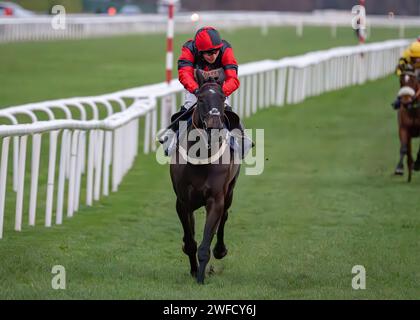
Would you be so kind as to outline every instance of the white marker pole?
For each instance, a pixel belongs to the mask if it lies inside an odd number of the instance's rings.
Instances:
[[[166,66],[166,81],[169,87],[172,79],[173,59],[173,48],[174,26],[174,4],[173,0],[169,0],[168,13],[167,38]],[[171,115],[171,95],[169,95],[163,99],[161,119],[162,128],[165,128],[167,125]]]

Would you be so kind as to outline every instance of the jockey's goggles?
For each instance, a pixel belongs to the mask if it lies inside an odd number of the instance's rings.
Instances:
[[[211,49],[213,50],[203,51],[202,54],[204,55],[208,55],[208,56],[216,54],[218,52],[219,52],[220,49]]]

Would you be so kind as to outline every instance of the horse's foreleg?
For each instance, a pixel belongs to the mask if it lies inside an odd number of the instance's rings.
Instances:
[[[394,175],[403,175],[404,173],[404,166],[403,164],[404,158],[407,152],[407,147],[406,145],[402,145],[400,148],[400,159],[395,169]]]
[[[225,199],[224,204],[225,202],[224,212],[219,225],[217,232],[217,241],[215,246],[213,250],[213,254],[216,259],[221,259],[226,256],[228,251],[225,245],[224,240],[224,227],[226,222],[228,218],[228,211],[231,206],[233,199],[233,192],[239,173],[239,169],[238,169],[234,178],[229,185]]]
[[[213,254],[216,259],[221,259],[227,255],[227,249],[224,242],[224,227],[226,222],[228,218],[228,210],[226,210],[223,215],[220,222],[217,232],[217,241],[215,246],[213,250]]]
[[[413,169],[416,171],[420,171],[420,146],[417,154],[416,161],[415,161]]]
[[[203,235],[203,239],[198,249],[198,253],[199,267],[197,278],[197,282],[203,284],[205,275],[205,269],[210,259],[210,248],[212,240],[217,229],[219,223],[224,213],[224,200],[222,196],[216,199],[215,198],[209,199],[206,205],[207,216]]]
[[[413,166],[413,160],[411,146],[411,139],[409,136],[407,146],[407,158],[408,176],[408,182],[411,182]]]
[[[226,196],[225,202],[224,213],[221,219],[217,232],[217,241],[215,246],[213,250],[213,254],[216,259],[221,259],[227,255],[227,249],[224,242],[224,227],[226,222],[228,218],[228,210],[232,204],[233,194],[234,183],[232,184],[231,184],[229,188],[227,198]]]
[[[177,212],[180,220],[182,224],[184,232],[183,242],[184,242],[183,248],[183,252],[189,257],[191,269],[190,272],[193,277],[196,277],[198,266],[196,255],[197,251],[197,244],[194,238],[195,234],[194,219],[193,212],[185,208],[179,200],[177,200],[176,207]]]
[[[408,145],[407,147],[408,140],[408,136],[406,130],[400,128],[399,130],[400,144],[401,142],[400,153],[400,159],[395,170],[395,175],[403,175],[404,171],[404,167],[403,162],[404,158],[407,153],[407,151]]]

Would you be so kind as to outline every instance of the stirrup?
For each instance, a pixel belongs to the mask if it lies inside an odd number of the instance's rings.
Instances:
[[[163,145],[166,141],[168,141],[171,135],[171,130],[169,129],[164,129],[157,133],[157,140],[159,143]]]

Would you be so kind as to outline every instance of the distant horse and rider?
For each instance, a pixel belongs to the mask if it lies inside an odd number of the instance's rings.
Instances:
[[[420,100],[420,41],[418,40],[412,44],[408,50],[404,54],[405,58],[401,58],[396,72],[399,76],[400,88],[397,100],[393,103],[393,107],[398,110],[398,119],[400,146],[400,159],[395,170],[395,175],[404,175],[404,157],[407,156],[408,182],[412,180],[412,170],[420,171],[420,150],[418,151],[416,161],[413,160],[411,142],[412,138],[420,137],[420,110],[419,106]]]
[[[419,82],[414,72],[414,68],[410,65],[407,65],[405,71],[404,69],[400,76],[400,89],[398,95],[400,102],[400,106],[398,112],[398,120],[400,144],[400,159],[395,170],[395,175],[403,175],[404,171],[403,159],[407,156],[408,180],[410,183],[412,176],[412,170],[420,171],[420,149],[418,152],[416,161],[413,162],[411,142],[412,138],[420,137],[420,110],[416,96],[416,92],[418,92],[420,88]]]

